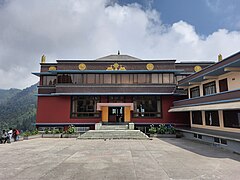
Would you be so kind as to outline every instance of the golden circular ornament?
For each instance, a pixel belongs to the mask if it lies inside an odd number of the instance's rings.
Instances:
[[[194,67],[194,71],[197,72],[201,71],[202,69],[202,67],[198,65]]]
[[[80,70],[85,70],[86,69],[86,65],[84,63],[80,63],[82,64],[78,64],[80,65],[78,66]]]
[[[147,70],[153,70],[154,69],[154,65],[151,63],[150,63],[146,65]]]
[[[56,68],[55,66],[50,66],[49,69],[49,71],[53,71],[57,69]]]

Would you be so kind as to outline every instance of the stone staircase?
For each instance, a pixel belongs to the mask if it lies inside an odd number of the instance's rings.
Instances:
[[[138,139],[145,140],[150,138],[145,134],[139,130],[130,130],[128,129],[128,125],[104,125],[100,127],[99,130],[90,130],[83,134],[78,137],[78,139]]]
[[[102,125],[99,130],[128,130],[128,125]]]

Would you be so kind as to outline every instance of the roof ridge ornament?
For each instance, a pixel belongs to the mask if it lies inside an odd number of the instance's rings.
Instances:
[[[126,70],[126,69],[123,65],[119,65],[116,61],[113,65],[108,66],[106,70]]]
[[[218,61],[222,61],[222,54],[219,54],[218,57]]]
[[[46,63],[46,56],[43,54],[41,58],[41,63]]]

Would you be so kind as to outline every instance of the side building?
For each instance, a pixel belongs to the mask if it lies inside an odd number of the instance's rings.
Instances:
[[[188,99],[176,101],[174,102],[174,106],[168,112],[182,112],[180,113],[187,112],[190,118],[191,129],[180,129],[187,138],[194,138],[212,143],[223,145],[223,146],[240,153],[240,144],[239,146],[240,138],[240,51],[206,68],[183,79],[178,82],[179,87],[185,88],[188,92]]]
[[[206,67],[213,63],[208,62],[202,63],[176,63],[175,60],[143,60],[127,55],[119,55],[111,55],[94,60],[57,60],[56,63],[46,63],[43,57],[40,72],[34,74],[40,77],[40,82],[38,88],[38,93],[37,116],[36,123],[37,127],[65,127],[71,124],[81,127],[87,127],[93,130],[95,124],[101,122],[107,124],[126,123],[133,122],[138,129],[143,129],[152,124],[173,124],[176,126],[189,126],[189,121],[186,113],[177,114],[168,112],[174,101],[186,98],[186,92],[177,88],[177,81],[182,79],[193,73],[195,65]]]

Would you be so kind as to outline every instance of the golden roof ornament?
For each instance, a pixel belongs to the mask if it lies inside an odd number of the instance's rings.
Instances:
[[[222,55],[220,53],[218,56],[218,61],[222,61]]]
[[[53,71],[57,69],[56,68],[55,66],[50,66],[49,69],[49,71]]]
[[[202,69],[202,67],[198,65],[194,67],[194,71],[197,72],[201,71]]]
[[[121,64],[119,70],[125,70],[127,69],[123,66]]]
[[[114,70],[118,70],[119,64],[118,63],[114,63],[113,68],[114,66]]]
[[[148,63],[146,66],[147,70],[153,70],[154,69],[154,65],[152,63]]]
[[[122,65],[117,64],[119,63],[114,63],[114,64],[107,67],[106,70],[126,70],[126,68]]]
[[[80,65],[78,66],[80,70],[85,70],[86,69],[86,65],[84,63],[80,63],[82,64],[78,64]]]
[[[41,59],[41,63],[46,63],[46,56],[44,55],[42,55]]]
[[[111,64],[109,67],[108,66],[106,70],[113,70],[113,66]]]

